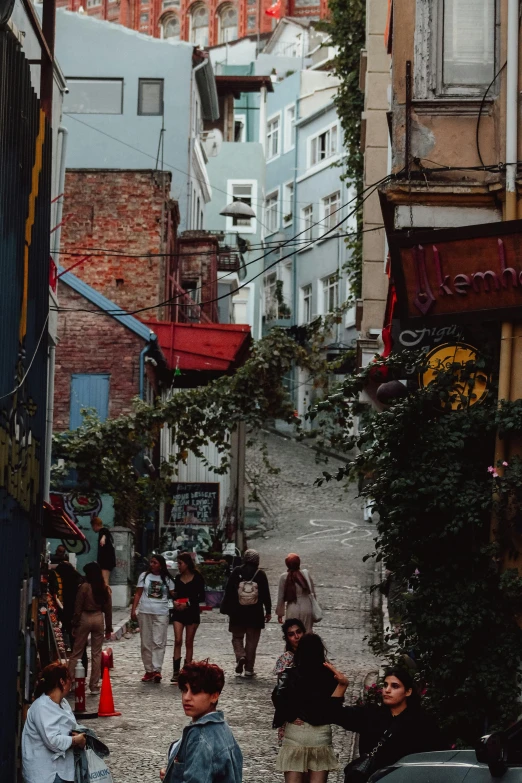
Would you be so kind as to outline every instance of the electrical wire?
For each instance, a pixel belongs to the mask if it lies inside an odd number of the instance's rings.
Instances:
[[[320,239],[334,231],[354,214],[360,207],[373,193],[382,184],[393,177],[391,174],[387,176],[369,186],[363,191],[333,213],[334,214],[355,200],[358,202],[356,206],[350,213],[329,229]],[[137,309],[133,311],[127,311],[120,309],[112,311],[110,310],[95,310],[83,308],[73,308],[72,311],[77,312],[89,312],[94,314],[107,315],[117,315],[121,316],[132,315],[170,305],[183,295],[178,295],[162,302],[149,306]],[[275,260],[274,262],[263,268],[260,272],[238,286],[235,290],[206,301],[198,303],[193,303],[201,307],[205,305],[212,304],[235,294],[240,290],[244,288],[267,271],[278,264],[294,255],[295,250],[292,252]],[[252,262],[262,260],[274,250],[256,259]],[[294,237],[294,239],[310,229],[308,227]],[[309,242],[309,246],[320,240],[316,239]],[[55,308],[59,312],[66,310],[63,308]],[[287,243],[281,243],[281,248]],[[67,311],[71,312],[71,308]]]
[[[476,131],[476,144],[477,152],[480,162],[484,167],[484,164],[480,149],[479,136],[479,132],[482,113],[487,96],[490,90],[498,77],[507,65],[507,59],[504,64],[495,75],[486,90],[482,98],[480,106],[477,120]]]
[[[43,327],[34,352],[27,369],[22,379],[18,385],[14,389],[8,393],[0,397],[0,401],[15,394],[23,385],[30,371],[38,352],[41,342],[46,331],[47,325],[49,318],[49,313],[47,313]]]

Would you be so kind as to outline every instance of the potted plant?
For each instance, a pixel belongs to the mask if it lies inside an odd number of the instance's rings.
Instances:
[[[224,596],[225,588],[228,572],[228,566],[226,561],[222,560],[218,562],[214,561],[209,563],[205,563],[200,564],[199,569],[203,577],[205,584],[205,597],[206,605],[213,608],[221,605]]]

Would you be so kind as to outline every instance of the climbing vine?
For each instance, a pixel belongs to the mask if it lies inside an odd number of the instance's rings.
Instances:
[[[363,152],[361,146],[361,127],[364,98],[359,86],[360,64],[361,51],[365,46],[365,23],[366,5],[365,0],[329,0],[329,20],[320,25],[331,35],[331,44],[339,49],[334,61],[333,72],[340,80],[335,101],[344,136],[345,156],[343,163],[345,170],[344,178],[353,185],[356,195],[361,197],[363,189]],[[360,233],[362,229],[362,200],[356,214],[358,235],[347,239],[347,245],[352,251],[346,266],[354,296],[358,299],[361,295],[362,271],[362,241]]]
[[[521,680],[522,632],[516,619],[522,608],[522,581],[513,558],[520,549],[520,501],[522,497],[522,467],[519,459],[496,467],[493,463],[495,433],[520,435],[522,431],[522,400],[497,407],[495,385],[482,403],[470,405],[470,396],[461,394],[466,382],[494,373],[496,359],[485,356],[475,362],[441,367],[428,388],[418,388],[415,379],[426,363],[423,353],[406,353],[372,365],[346,382],[342,391],[321,402],[316,413],[327,414],[339,424],[339,431],[333,434],[337,449],[358,447],[358,454],[333,477],[325,471],[322,480],[358,481],[361,495],[371,502],[377,515],[374,556],[392,573],[395,586],[393,614],[397,619],[387,634],[388,655],[407,654],[413,657],[426,690],[426,702],[453,741],[472,745],[480,735],[496,727],[506,728],[518,715]],[[407,395],[393,399],[381,412],[360,404],[360,390],[379,383],[379,372],[385,380],[409,379]],[[356,415],[360,419],[357,432],[352,428]],[[455,385],[456,372],[464,386]],[[491,537],[492,514],[495,521]]]

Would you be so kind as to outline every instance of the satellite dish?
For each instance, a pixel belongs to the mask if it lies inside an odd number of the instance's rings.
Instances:
[[[223,135],[219,129],[215,128],[207,132],[203,136],[203,144],[207,157],[214,157],[218,155],[223,142]]]

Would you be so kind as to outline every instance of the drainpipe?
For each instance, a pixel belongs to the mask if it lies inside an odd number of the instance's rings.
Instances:
[[[292,206],[294,234],[299,234],[301,230],[297,213],[297,182],[298,160],[298,146],[299,126],[295,125],[295,131],[294,166],[293,191],[293,202]],[[297,251],[294,250],[292,262],[292,298],[293,302],[292,313],[292,325],[298,325],[299,320],[298,309],[299,305],[298,298],[297,273]],[[300,95],[296,100],[296,105],[295,122],[300,118]]]
[[[190,175],[192,164],[193,138],[192,128],[193,112],[193,97],[195,78],[194,74],[208,63],[206,59],[191,70],[190,92],[189,105],[189,123],[188,146],[187,191],[187,220],[186,229],[189,229],[191,217],[192,197],[191,177]]]
[[[262,86],[260,92],[259,122],[259,140],[262,146],[263,154],[266,154],[266,102],[267,90],[266,86]]]
[[[48,502],[50,494],[50,481],[52,458],[52,444],[54,419],[55,365],[56,344],[50,335],[49,341],[47,371],[46,432],[46,442],[44,460],[44,483],[43,490],[44,500]],[[59,125],[58,134],[62,136],[58,190],[61,195],[57,202],[56,219],[56,225],[59,226],[54,233],[53,261],[57,264],[59,260],[58,251],[60,247],[61,233],[61,224],[63,212],[64,191],[65,185],[66,157],[68,130],[64,127]]]

